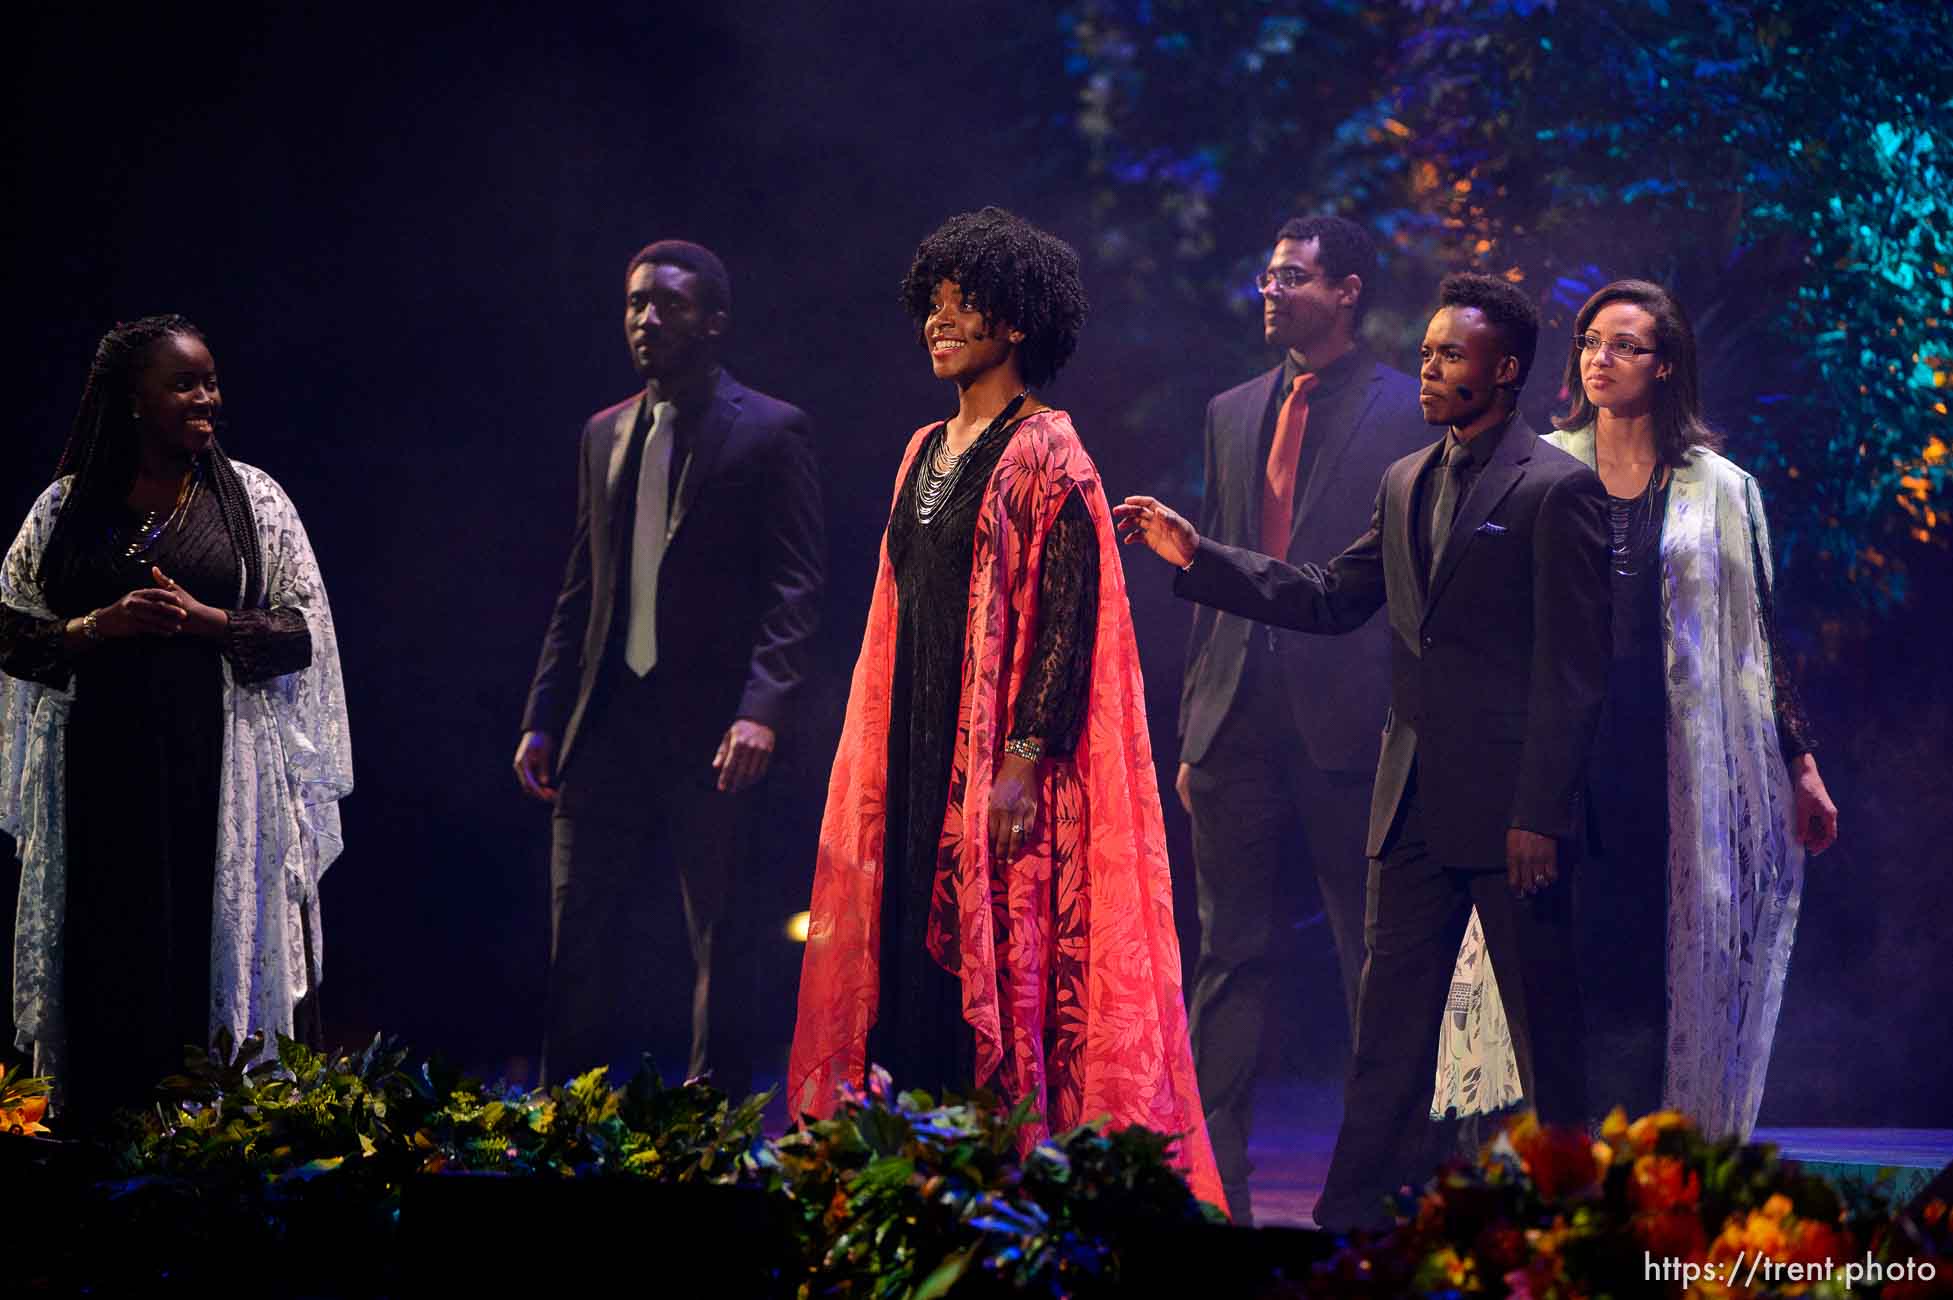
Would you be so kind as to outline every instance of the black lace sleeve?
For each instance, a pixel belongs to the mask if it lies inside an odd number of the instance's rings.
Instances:
[[[311,664],[312,642],[304,613],[296,607],[231,611],[223,649],[232,666],[235,678],[242,683],[257,683],[304,669]]]
[[[1772,657],[1775,715],[1781,753],[1787,765],[1817,748],[1785,648],[1772,620],[1768,627]]]
[[[63,690],[69,683],[71,669],[70,660],[64,639],[64,620],[44,620],[14,609],[0,606],[0,671],[19,679],[32,681]]]
[[[1075,749],[1086,714],[1099,604],[1099,561],[1096,529],[1078,493],[1074,491],[1064,503],[1045,540],[1040,581],[1037,638],[1027,674],[1016,703],[1011,739],[1039,738],[1046,756],[1068,757]]]
[[[1775,608],[1773,584],[1769,579],[1756,535],[1752,529],[1752,561],[1757,575],[1764,630],[1771,656],[1775,718],[1781,755],[1787,766],[1803,755],[1816,749],[1785,643],[1779,631]]]

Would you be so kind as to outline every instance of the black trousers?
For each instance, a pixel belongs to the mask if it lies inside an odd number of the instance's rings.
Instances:
[[[1418,1186],[1434,1172],[1438,1127],[1428,1121],[1438,1035],[1458,949],[1475,904],[1512,1034],[1524,1094],[1546,1123],[1584,1123],[1586,1112],[1582,1015],[1573,949],[1571,886],[1575,866],[1564,843],[1558,882],[1530,898],[1514,896],[1502,866],[1445,864],[1429,854],[1414,772],[1397,824],[1381,860],[1370,863],[1366,919],[1368,957],[1362,979],[1354,1056],[1345,1093],[1345,1113],[1315,1217],[1319,1226],[1336,1231],[1388,1225],[1390,1199],[1401,1185]]]
[[[1229,1206],[1237,1223],[1252,1223],[1248,1152],[1257,1065],[1271,1008],[1337,996],[1332,990],[1284,981],[1294,901],[1303,873],[1313,874],[1338,959],[1345,1010],[1353,1026],[1364,951],[1365,843],[1372,774],[1331,772],[1314,767],[1294,724],[1262,628],[1254,631],[1237,698],[1207,754],[1191,770],[1189,781],[1201,940],[1190,1005],[1190,1032],[1206,1119]]]
[[[562,780],[552,827],[550,960],[542,1073],[555,1084],[600,1064],[611,1066],[613,1083],[629,1077],[648,1052],[668,1083],[711,1069],[714,1084],[738,1099],[749,1091],[764,1044],[756,1041],[760,922],[750,907],[738,907],[740,881],[761,807],[760,786],[738,794],[719,793],[710,763],[719,737],[673,731],[671,700],[684,684],[660,680],[657,670],[639,682],[620,669],[592,707]]]

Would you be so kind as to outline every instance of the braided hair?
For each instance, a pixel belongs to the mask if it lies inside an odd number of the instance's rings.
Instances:
[[[84,550],[81,540],[110,526],[134,482],[139,462],[140,437],[130,403],[154,346],[168,335],[186,336],[204,342],[203,333],[184,316],[167,313],[118,324],[99,340],[79,406],[54,477],[74,476],[71,488],[48,542],[38,576],[50,608],[58,612],[83,602],[73,590]],[[235,466],[214,440],[205,456],[205,470],[234,549],[245,571],[244,606],[259,605],[264,593],[264,565],[258,533],[244,486]]]

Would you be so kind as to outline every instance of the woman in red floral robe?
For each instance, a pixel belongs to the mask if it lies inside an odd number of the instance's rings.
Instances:
[[[995,208],[953,218],[920,246],[903,295],[937,375],[957,385],[958,414],[915,433],[904,456],[822,825],[788,1088],[797,1113],[829,1114],[842,1084],[861,1084],[870,1059],[890,1069],[899,1088],[991,1088],[1013,1101],[1029,1099],[1049,1132],[1101,1117],[1182,1135],[1178,1154],[1201,1198],[1221,1202],[1188,1043],[1159,794],[1146,724],[1138,653],[1106,496],[1068,417],[1030,395],[1070,358],[1086,310],[1076,254],[1061,241]]]

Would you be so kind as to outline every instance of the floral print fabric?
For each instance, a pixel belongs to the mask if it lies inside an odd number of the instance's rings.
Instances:
[[[1032,1105],[1053,1132],[1100,1116],[1181,1135],[1178,1157],[1202,1200],[1223,1203],[1197,1090],[1187,1030],[1161,807],[1146,720],[1138,653],[1109,509],[1095,469],[1063,411],[1044,411],[1023,421],[992,475],[977,524],[958,738],[929,930],[929,951],[962,982],[964,1017],[976,1039],[977,1082]],[[875,1018],[895,593],[885,545],[821,827],[788,1088],[790,1103],[799,1114],[828,1115],[842,1086],[863,1080],[867,1033]],[[1044,542],[1066,499],[1079,494],[1097,531],[1100,594],[1087,718],[1072,761],[1046,763],[1034,845],[1013,863],[992,862],[985,833],[991,782],[1034,651]],[[926,428],[911,440],[897,485],[928,434]]]
[[[239,1040],[256,1031],[292,1033],[294,1007],[320,980],[323,958],[318,881],[342,849],[338,802],[353,788],[346,708],[333,621],[316,561],[293,504],[270,475],[234,461],[248,498],[263,550],[268,609],[298,611],[311,638],[310,663],[299,671],[248,683],[225,660],[224,743],[211,955],[211,1030],[226,1025]],[[14,952],[14,1025],[18,1046],[34,1051],[37,1072],[59,1073],[62,1042],[62,929],[66,890],[65,723],[74,692],[0,674],[0,827],[16,840],[22,867]],[[71,484],[64,477],[38,499],[0,568],[0,603],[32,618],[52,619],[37,581],[41,558]]]

